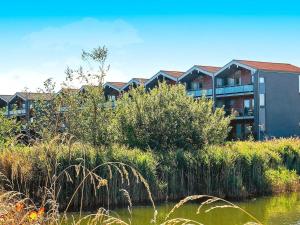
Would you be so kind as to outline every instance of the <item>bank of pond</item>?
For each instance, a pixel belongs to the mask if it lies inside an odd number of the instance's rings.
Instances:
[[[106,148],[96,148],[89,145],[75,142],[63,144],[58,140],[38,144],[31,146],[6,146],[0,153],[0,170],[12,183],[13,188],[26,194],[36,201],[41,201],[44,196],[43,187],[55,186],[60,193],[56,193],[60,208],[63,209],[68,206],[70,210],[94,210],[100,207],[117,207],[127,206],[127,201],[120,189],[127,189],[133,204],[150,204],[149,191],[155,202],[176,201],[184,197],[196,194],[206,194],[232,200],[237,200],[253,198],[258,196],[297,191],[299,186],[300,162],[300,139],[290,138],[292,139],[280,139],[261,142],[248,141],[240,142],[229,142],[223,145],[206,147],[197,151],[178,149],[159,153],[148,150],[131,149],[125,146],[113,145]],[[143,176],[136,176],[138,171]],[[112,162],[122,163],[117,165]]]

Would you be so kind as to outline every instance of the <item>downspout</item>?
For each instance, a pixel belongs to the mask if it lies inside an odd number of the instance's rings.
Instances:
[[[259,95],[257,96],[256,96],[258,101],[256,102],[258,102],[257,107],[257,113],[258,117],[257,115],[258,127],[258,139],[260,142],[261,138],[261,133],[260,118],[259,119],[260,115],[259,116],[260,112],[259,114],[260,110],[260,101],[259,103],[260,99],[259,97],[260,95],[260,81],[259,83],[260,78],[259,73],[259,69],[257,72],[257,91],[256,95]]]
[[[213,109],[215,112],[216,107],[216,103],[215,88],[215,73],[212,73],[212,83],[213,87],[212,88],[212,93],[213,105]]]

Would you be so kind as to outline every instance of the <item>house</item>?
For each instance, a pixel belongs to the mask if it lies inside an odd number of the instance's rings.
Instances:
[[[178,81],[186,86],[187,94],[190,96],[196,97],[200,97],[204,96],[211,97],[213,96],[213,89],[214,89],[213,85],[213,81],[214,73],[218,71],[221,67],[207,66],[195,65],[186,72],[181,75],[178,79]]]
[[[22,92],[18,92],[11,96],[11,97],[8,102],[8,116],[16,116],[17,119],[26,122],[33,118],[34,116],[34,107],[38,100],[39,101],[49,101],[53,97],[51,94],[47,93],[42,93]]]
[[[122,88],[127,84],[124,82],[106,82],[104,85],[104,92],[105,98],[109,101],[115,101],[122,93]]]
[[[178,71],[172,71],[160,70],[160,71],[150,78],[144,85],[147,90],[151,89],[157,86],[159,82],[165,81],[168,84],[177,84],[178,80],[178,78],[184,74],[184,72]]]
[[[237,139],[245,139],[248,135],[252,133],[256,139],[261,140],[272,137],[281,137],[300,136],[300,68],[290,64],[253,61],[245,60],[232,60],[214,74],[215,92],[214,99],[216,107],[224,107],[225,111],[233,116],[231,124],[232,128],[230,138]]]
[[[145,84],[148,80],[149,79],[141,78],[132,78],[131,80],[122,87],[121,91],[126,92],[130,90],[131,88],[135,88],[142,85],[144,86]]]
[[[9,101],[12,96],[13,95],[0,95],[0,109],[5,109],[5,115],[8,116],[8,105]]]

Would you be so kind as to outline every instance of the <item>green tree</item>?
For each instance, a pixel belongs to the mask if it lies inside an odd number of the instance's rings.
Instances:
[[[159,86],[148,92],[142,87],[132,90],[117,101],[116,116],[115,125],[117,134],[115,139],[123,144],[127,144],[132,147],[147,148],[164,151],[178,148],[189,149],[197,149],[201,148],[205,145],[214,144],[218,144],[224,142],[228,134],[230,118],[225,118],[223,109],[218,109],[214,110],[212,101],[204,98],[196,100],[186,95],[186,91],[184,85],[168,85],[165,83],[160,83]]]
[[[20,123],[18,122],[17,121],[15,117],[8,118],[5,114],[5,110],[4,109],[0,109],[0,145],[3,145],[8,144],[16,140],[16,136],[19,132],[20,130]]]
[[[87,64],[85,67],[81,66],[77,69],[66,68],[66,78],[62,85],[62,89],[59,93],[55,93],[55,83],[50,79],[45,82],[43,92],[47,93],[51,93],[53,97],[51,101],[40,101],[36,114],[35,127],[41,133],[43,138],[49,138],[63,133],[74,137],[78,140],[96,145],[107,145],[111,136],[110,133],[110,123],[112,112],[112,107],[107,103],[104,95],[103,84],[104,78],[110,67],[105,64],[108,53],[107,47],[98,47],[88,52],[82,51],[82,59]],[[73,87],[75,81],[84,84],[80,90]]]

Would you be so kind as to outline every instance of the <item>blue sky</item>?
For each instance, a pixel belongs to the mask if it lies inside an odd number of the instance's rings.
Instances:
[[[152,1],[55,1],[22,1],[0,2],[0,94],[11,93],[22,90],[25,86],[34,91],[45,79],[52,77],[59,83],[63,80],[65,67],[69,66],[74,67],[81,64],[80,57],[81,48],[87,50],[100,45],[106,45],[109,49],[109,55],[108,62],[111,68],[106,80],[117,81],[127,81],[132,77],[152,77],[159,69],[187,71],[194,64],[222,66],[232,59],[246,59],[281,62],[287,62],[300,66],[300,4],[296,1],[263,1],[249,0],[239,1],[235,0],[221,1],[172,1],[168,0]]]

